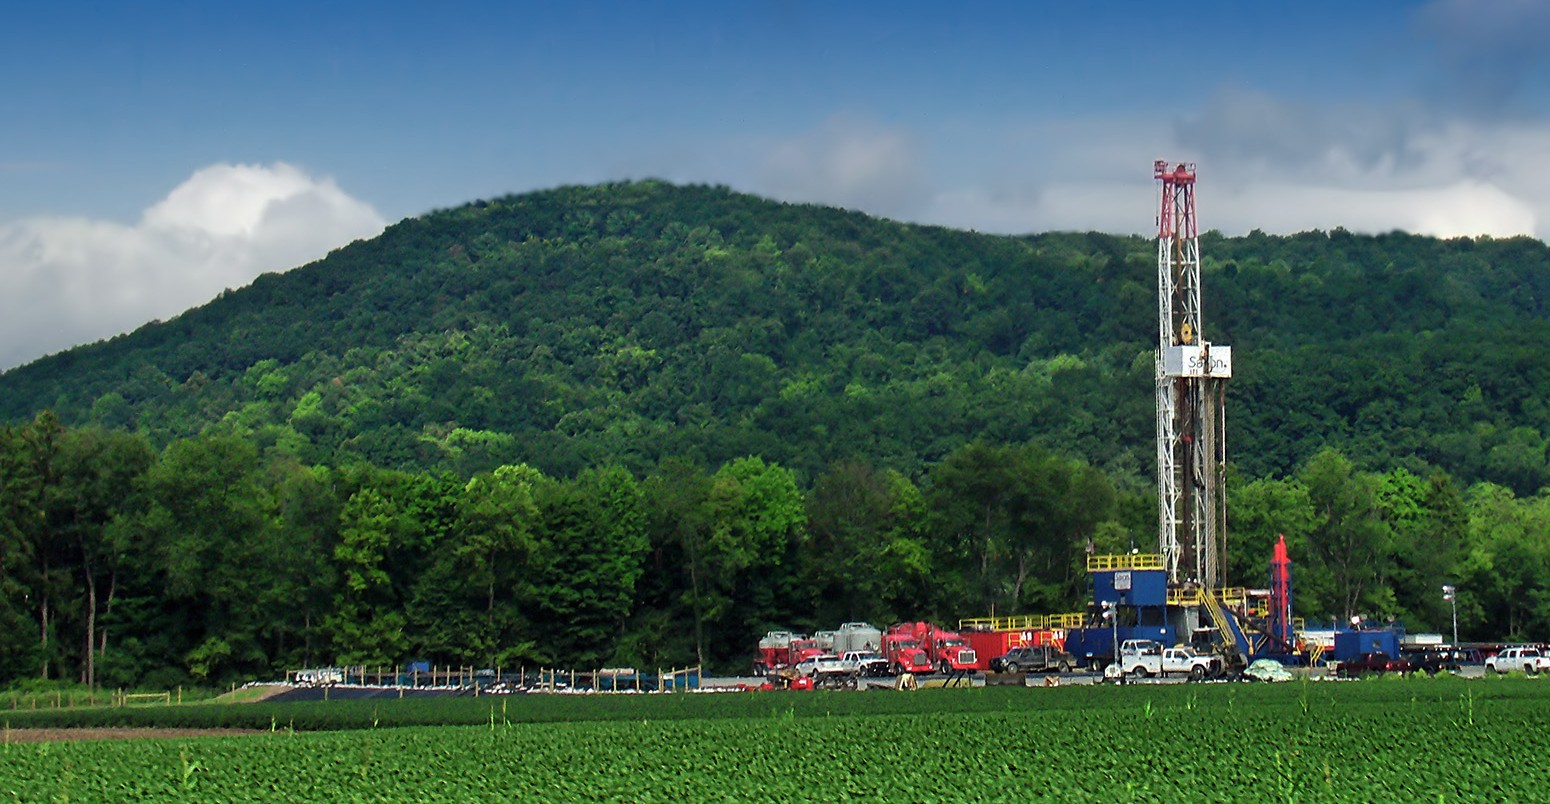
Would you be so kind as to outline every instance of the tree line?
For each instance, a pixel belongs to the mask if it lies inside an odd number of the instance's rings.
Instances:
[[[276,676],[284,669],[335,663],[393,666],[411,659],[481,666],[669,666],[699,662],[720,671],[741,668],[765,629],[822,629],[846,621],[955,620],[972,615],[1079,611],[1086,600],[1085,555],[1155,549],[1155,496],[1071,455],[1034,443],[969,442],[914,476],[858,458],[836,461],[812,478],[754,455],[710,466],[674,457],[642,474],[606,463],[561,478],[520,463],[469,474],[304,464],[284,452],[224,433],[179,439],[158,450],[141,434],[92,426],[69,427],[48,411],[0,433],[0,682],[55,678],[111,686],[211,683]],[[1362,470],[1340,452],[1325,449],[1285,477],[1230,478],[1229,567],[1233,583],[1264,586],[1274,537],[1285,533],[1294,563],[1296,614],[1318,621],[1361,615],[1447,632],[1451,613],[1439,592],[1443,582],[1459,586],[1459,623],[1464,638],[1543,638],[1550,633],[1550,600],[1541,581],[1550,569],[1550,498],[1481,482],[1463,488],[1446,474]]]

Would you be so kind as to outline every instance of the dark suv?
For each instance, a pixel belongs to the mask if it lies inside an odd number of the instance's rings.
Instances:
[[[989,666],[992,671],[1012,673],[1028,671],[1039,672],[1060,671],[1068,671],[1072,669],[1074,661],[1071,655],[1054,646],[1025,646],[1012,649],[1003,656],[992,659]]]
[[[1424,672],[1428,675],[1435,675],[1440,672],[1457,672],[1461,670],[1462,658],[1462,652],[1452,649],[1440,648],[1406,650],[1402,652],[1402,657],[1410,663],[1415,671]]]
[[[1402,658],[1392,658],[1381,652],[1362,653],[1358,658],[1340,662],[1336,668],[1336,676],[1344,678],[1354,678],[1369,674],[1382,675],[1389,672],[1404,674],[1412,672],[1414,668],[1410,662]]]

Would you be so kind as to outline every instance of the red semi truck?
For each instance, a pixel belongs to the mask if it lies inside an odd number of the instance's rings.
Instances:
[[[977,654],[960,633],[944,629],[929,623],[914,623],[916,635],[931,657],[939,672],[944,674],[960,671],[973,671],[977,669]]]
[[[948,631],[930,623],[917,622],[895,624],[884,637],[885,654],[895,672],[904,671],[915,673],[970,671],[978,669],[976,653],[958,632]]]
[[[883,655],[887,659],[890,672],[896,675],[905,672],[920,674],[930,673],[935,669],[928,652],[921,646],[910,623],[891,626],[883,636]]]

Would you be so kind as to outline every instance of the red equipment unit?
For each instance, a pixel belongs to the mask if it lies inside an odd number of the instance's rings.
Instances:
[[[1267,623],[1271,636],[1280,642],[1283,649],[1292,650],[1295,636],[1291,614],[1292,604],[1291,569],[1284,534],[1278,534],[1278,540],[1275,546],[1271,563],[1271,581],[1269,614]]]
[[[913,624],[899,624],[890,627],[883,637],[883,655],[888,660],[890,671],[895,674],[906,672],[918,674],[930,673],[935,669],[931,658],[915,635]]]
[[[770,631],[760,640],[757,653],[752,666],[754,675],[762,675],[771,671],[776,671],[792,666],[809,657],[820,655],[824,653],[817,640],[798,633],[783,631]]]
[[[1009,629],[1005,630],[970,630],[963,634],[976,656],[975,669],[988,671],[990,660],[1003,656],[1013,648],[1029,646],[1051,646],[1063,648],[1064,630],[1038,629]]]
[[[945,630],[925,621],[896,626],[889,630],[903,629],[912,634],[920,647],[927,655],[927,659],[935,670],[944,674],[956,671],[972,671],[977,669],[977,653],[958,632]]]

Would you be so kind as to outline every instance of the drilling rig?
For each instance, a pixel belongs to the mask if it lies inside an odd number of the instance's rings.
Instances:
[[[1196,165],[1156,161],[1153,176],[1162,184],[1157,222],[1158,338],[1155,355],[1159,521],[1157,554],[1088,555],[1092,599],[1081,625],[1066,631],[1064,647],[1077,661],[1099,670],[1119,658],[1121,642],[1144,639],[1169,646],[1182,639],[1221,651],[1230,669],[1241,669],[1256,657],[1296,660],[1297,640],[1292,619],[1290,561],[1283,541],[1276,546],[1268,591],[1226,586],[1225,385],[1232,372],[1232,348],[1208,341],[1203,328],[1201,270],[1195,203]]]
[[[1200,260],[1195,201],[1195,164],[1158,161],[1154,163],[1154,177],[1162,183],[1157,245],[1159,336],[1156,358],[1156,393],[1159,517],[1159,547],[1170,586],[1195,585],[1209,589],[1225,586],[1225,381],[1232,375],[1231,347],[1211,344],[1205,337],[1202,319]]]

